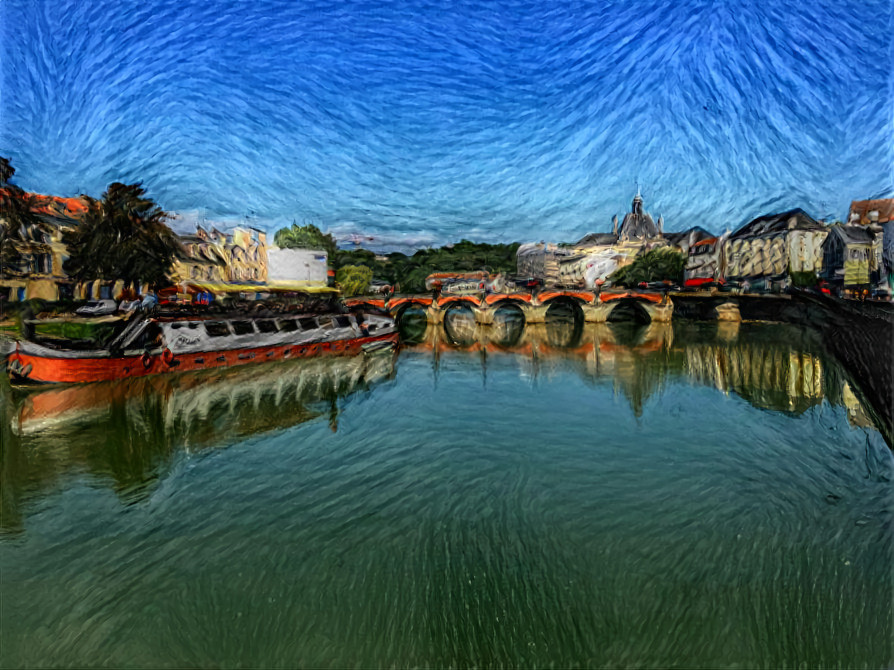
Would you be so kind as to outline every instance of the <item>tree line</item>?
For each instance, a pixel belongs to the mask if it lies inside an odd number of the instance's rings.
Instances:
[[[331,267],[336,271],[336,280],[345,295],[361,294],[368,291],[372,280],[382,281],[403,292],[414,293],[425,292],[425,278],[434,272],[470,272],[482,270],[495,274],[514,274],[516,267],[516,254],[519,243],[495,244],[479,243],[463,240],[457,243],[436,248],[420,249],[411,255],[395,252],[382,256],[365,249],[338,249],[333,235],[324,233],[313,224],[299,225],[293,222],[291,227],[281,229],[274,234],[274,243],[281,248],[321,249],[327,251]]]

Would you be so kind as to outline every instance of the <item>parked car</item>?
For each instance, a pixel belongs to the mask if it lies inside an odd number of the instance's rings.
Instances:
[[[108,299],[101,300],[89,301],[86,305],[81,307],[76,310],[76,314],[83,316],[103,316],[113,314],[117,311],[117,304],[114,300]]]

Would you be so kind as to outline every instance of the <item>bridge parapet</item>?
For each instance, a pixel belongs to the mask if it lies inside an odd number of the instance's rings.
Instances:
[[[430,323],[442,323],[445,312],[455,306],[466,305],[471,309],[478,324],[485,325],[493,323],[494,312],[504,305],[513,305],[521,310],[527,323],[545,323],[548,308],[559,302],[571,303],[580,309],[585,321],[598,323],[607,321],[612,311],[623,301],[637,301],[653,321],[664,322],[670,320],[674,306],[666,295],[652,292],[626,290],[597,293],[589,291],[563,290],[559,291],[546,291],[536,295],[525,293],[495,293],[484,296],[472,295],[445,296],[436,299],[427,295],[405,295],[393,297],[389,300],[370,298],[354,298],[344,301],[350,307],[366,305],[379,309],[385,309],[396,317],[409,307],[414,306],[424,309]]]

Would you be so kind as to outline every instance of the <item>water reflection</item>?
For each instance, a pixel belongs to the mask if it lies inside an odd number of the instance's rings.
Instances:
[[[150,492],[177,452],[230,443],[245,436],[317,420],[326,421],[334,432],[338,427],[340,398],[394,374],[395,359],[391,354],[301,361],[225,371],[55,388],[21,393],[0,385],[2,445],[2,529],[20,528],[20,502],[35,493],[52,489],[64,474],[86,472],[108,483],[125,498],[140,498]],[[570,370],[591,384],[610,378],[617,394],[625,398],[636,416],[641,416],[647,403],[672,377],[737,395],[757,408],[796,415],[825,401],[846,407],[850,425],[870,428],[873,424],[839,365],[825,353],[820,342],[809,331],[777,324],[693,323],[583,323],[574,310],[560,307],[548,313],[546,323],[525,325],[520,314],[508,308],[490,326],[479,326],[468,308],[451,309],[443,326],[427,326],[409,347],[432,352],[436,371],[442,354],[476,353],[485,384],[490,357],[509,356],[522,374],[535,380]]]
[[[331,431],[337,431],[340,399],[394,374],[394,356],[391,352],[349,357],[334,357],[269,364],[256,367],[31,390],[11,389],[4,379],[0,384],[0,410],[2,414],[2,529],[15,529],[20,525],[19,501],[33,491],[50,487],[65,472],[85,471],[112,483],[114,488],[128,498],[145,496],[177,450],[192,451],[209,446],[225,444],[244,437],[319,419],[328,421]]]
[[[611,378],[617,390],[627,398],[636,416],[642,413],[645,401],[659,390],[668,376],[688,378],[694,383],[737,394],[758,408],[797,415],[825,400],[832,404],[847,406],[852,425],[871,426],[868,415],[853,392],[841,367],[826,353],[816,335],[801,328],[779,324],[697,323],[581,323],[570,310],[556,314],[543,324],[530,324],[513,334],[512,345],[507,345],[506,325],[484,326],[464,321],[462,328],[430,326],[416,347],[433,351],[436,358],[457,348],[482,352],[482,363],[485,367],[488,354],[516,353],[521,370],[533,377],[550,374],[553,369],[571,367],[586,379]]]
[[[892,456],[874,431],[846,429],[861,419],[859,404],[833,361],[800,329],[750,324],[561,325],[555,320],[517,332],[511,323],[476,329],[466,348],[454,344],[441,326],[393,359],[319,359],[230,372],[58,389],[23,395],[2,391],[2,602],[16,609],[0,629],[3,666],[889,666]],[[842,403],[795,416],[818,402]]]

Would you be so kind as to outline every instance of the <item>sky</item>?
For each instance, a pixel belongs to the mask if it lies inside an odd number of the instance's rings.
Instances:
[[[82,193],[97,197],[114,181],[140,182],[166,211],[181,212],[180,228],[198,220],[249,224],[272,231],[286,224],[311,222],[343,239],[356,232],[370,248],[427,246],[465,239],[480,241],[573,241],[588,233],[611,231],[611,216],[627,211],[638,187],[652,216],[664,215],[666,231],[698,225],[719,233],[763,214],[801,206],[817,218],[843,218],[851,200],[894,196],[894,2],[693,0],[584,2],[419,0],[384,2],[340,0],[175,0],[52,0],[1,0],[0,5],[0,151],[17,170],[14,182],[29,190],[69,197]]]

